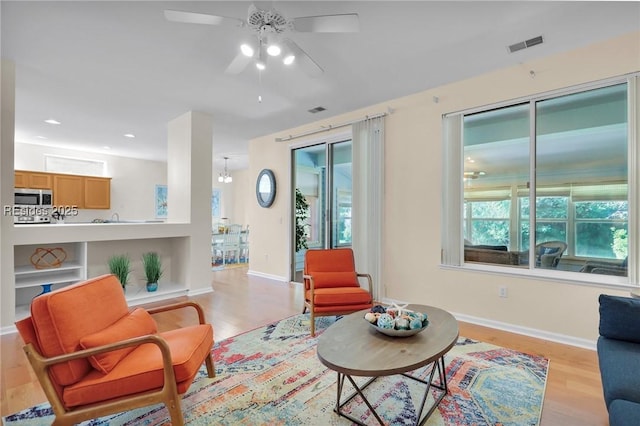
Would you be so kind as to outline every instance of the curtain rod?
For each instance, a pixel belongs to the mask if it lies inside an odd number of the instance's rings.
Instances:
[[[289,135],[285,137],[281,137],[275,138],[275,142],[283,142],[290,141],[294,139],[319,133],[339,128],[348,126],[353,124],[364,120],[377,118],[386,116],[393,112],[392,108],[388,108],[387,112],[379,113],[371,115],[366,115],[363,119],[359,119],[353,120],[339,124],[335,125],[331,125],[323,126],[319,129],[293,135]]]

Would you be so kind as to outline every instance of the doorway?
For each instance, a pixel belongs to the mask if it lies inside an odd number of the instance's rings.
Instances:
[[[292,281],[302,282],[304,255],[308,249],[348,247],[352,246],[352,181],[353,167],[352,141],[343,139],[335,142],[324,142],[292,149],[292,198],[292,246],[291,273]]]

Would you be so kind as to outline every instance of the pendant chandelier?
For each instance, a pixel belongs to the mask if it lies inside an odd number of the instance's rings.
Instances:
[[[218,182],[223,183],[231,183],[233,179],[232,178],[230,174],[228,173],[227,164],[228,157],[224,157],[225,163],[224,169],[224,173],[220,173],[218,178]]]

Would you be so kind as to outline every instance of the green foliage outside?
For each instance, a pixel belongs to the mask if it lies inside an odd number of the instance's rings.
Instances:
[[[624,201],[580,201],[573,204],[575,208],[575,253],[577,256],[624,259],[628,252],[627,232],[628,203]],[[470,204],[471,224],[471,236],[465,228],[465,236],[475,244],[505,245],[515,250],[528,250],[530,240],[529,217],[529,198],[520,197],[520,244],[510,244],[509,232],[510,220],[509,214],[511,206],[510,200],[487,201],[467,201],[466,206]],[[568,241],[569,198],[564,196],[556,197],[538,197],[536,204],[536,243],[553,240]]]
[[[301,250],[308,249],[306,229],[308,226],[307,221],[309,217],[309,204],[306,200],[304,195],[299,188],[296,188],[295,209],[295,251],[298,252]]]

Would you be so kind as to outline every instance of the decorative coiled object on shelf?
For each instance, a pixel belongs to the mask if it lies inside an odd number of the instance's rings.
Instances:
[[[30,259],[31,264],[37,269],[47,269],[60,267],[67,258],[67,253],[62,247],[48,248],[38,247],[31,256]]]

